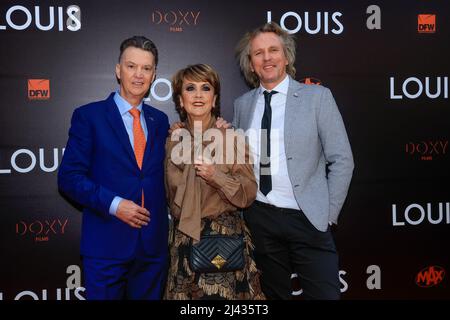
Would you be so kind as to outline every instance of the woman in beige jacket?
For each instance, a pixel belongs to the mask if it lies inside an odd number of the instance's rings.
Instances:
[[[252,256],[252,246],[249,233],[239,209],[247,207],[255,200],[257,189],[253,169],[243,135],[237,134],[231,129],[219,129],[215,126],[216,118],[220,113],[220,84],[218,74],[208,65],[200,64],[189,66],[177,72],[172,81],[174,102],[183,124],[181,128],[174,130],[167,140],[165,169],[166,177],[166,188],[172,221],[170,236],[170,264],[165,299],[264,299],[259,282],[259,274]],[[189,261],[190,248],[200,240],[201,234],[244,235],[244,255],[245,265],[243,269],[229,272],[215,272],[205,273],[192,271]]]

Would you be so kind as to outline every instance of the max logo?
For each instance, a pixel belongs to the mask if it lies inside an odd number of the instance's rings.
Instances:
[[[50,81],[47,79],[29,79],[28,82],[28,98],[31,100],[46,100],[50,98]]]
[[[430,266],[425,268],[418,273],[416,277],[416,284],[420,287],[426,288],[438,285],[439,283],[443,281],[445,275],[445,271],[442,267],[438,266]]]
[[[418,17],[418,33],[435,33],[436,31],[436,16],[433,14],[419,14]]]

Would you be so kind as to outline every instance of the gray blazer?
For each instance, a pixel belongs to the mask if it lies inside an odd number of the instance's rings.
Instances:
[[[330,222],[337,224],[339,213],[346,198],[354,167],[352,152],[343,121],[334,99],[329,89],[318,85],[304,85],[289,77],[289,87],[287,95],[285,114],[284,142],[289,176],[297,203],[311,223],[320,231],[326,231]],[[233,126],[245,130],[249,129],[254,111],[256,106],[258,89],[253,89],[235,100]],[[326,176],[326,164],[330,170]]]

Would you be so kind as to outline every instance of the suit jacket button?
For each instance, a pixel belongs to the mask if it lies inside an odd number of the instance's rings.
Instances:
[[[297,183],[295,186],[294,184],[294,188],[300,187],[299,186]]]
[[[288,157],[287,160],[292,160],[292,157]]]

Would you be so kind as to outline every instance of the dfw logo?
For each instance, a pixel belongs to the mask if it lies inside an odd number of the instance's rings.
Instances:
[[[418,33],[435,33],[436,31],[436,15],[432,14],[419,14],[418,17]]]
[[[50,80],[46,79],[28,79],[28,99],[31,100],[46,100],[50,99]]]
[[[0,30],[6,30],[8,27],[15,30],[24,30],[30,27],[33,22],[37,29],[44,31],[49,31],[55,28],[59,31],[65,31],[64,27],[70,31],[77,31],[81,29],[81,9],[75,5],[71,5],[65,9],[65,13],[63,7],[56,7],[56,13],[53,6],[42,8],[39,6],[35,6],[33,10],[20,5],[16,5],[11,7],[7,10],[5,15],[6,25],[0,24]],[[48,21],[42,22],[42,16],[46,17],[48,16]],[[48,15],[46,13],[41,15],[41,11],[48,11]]]

